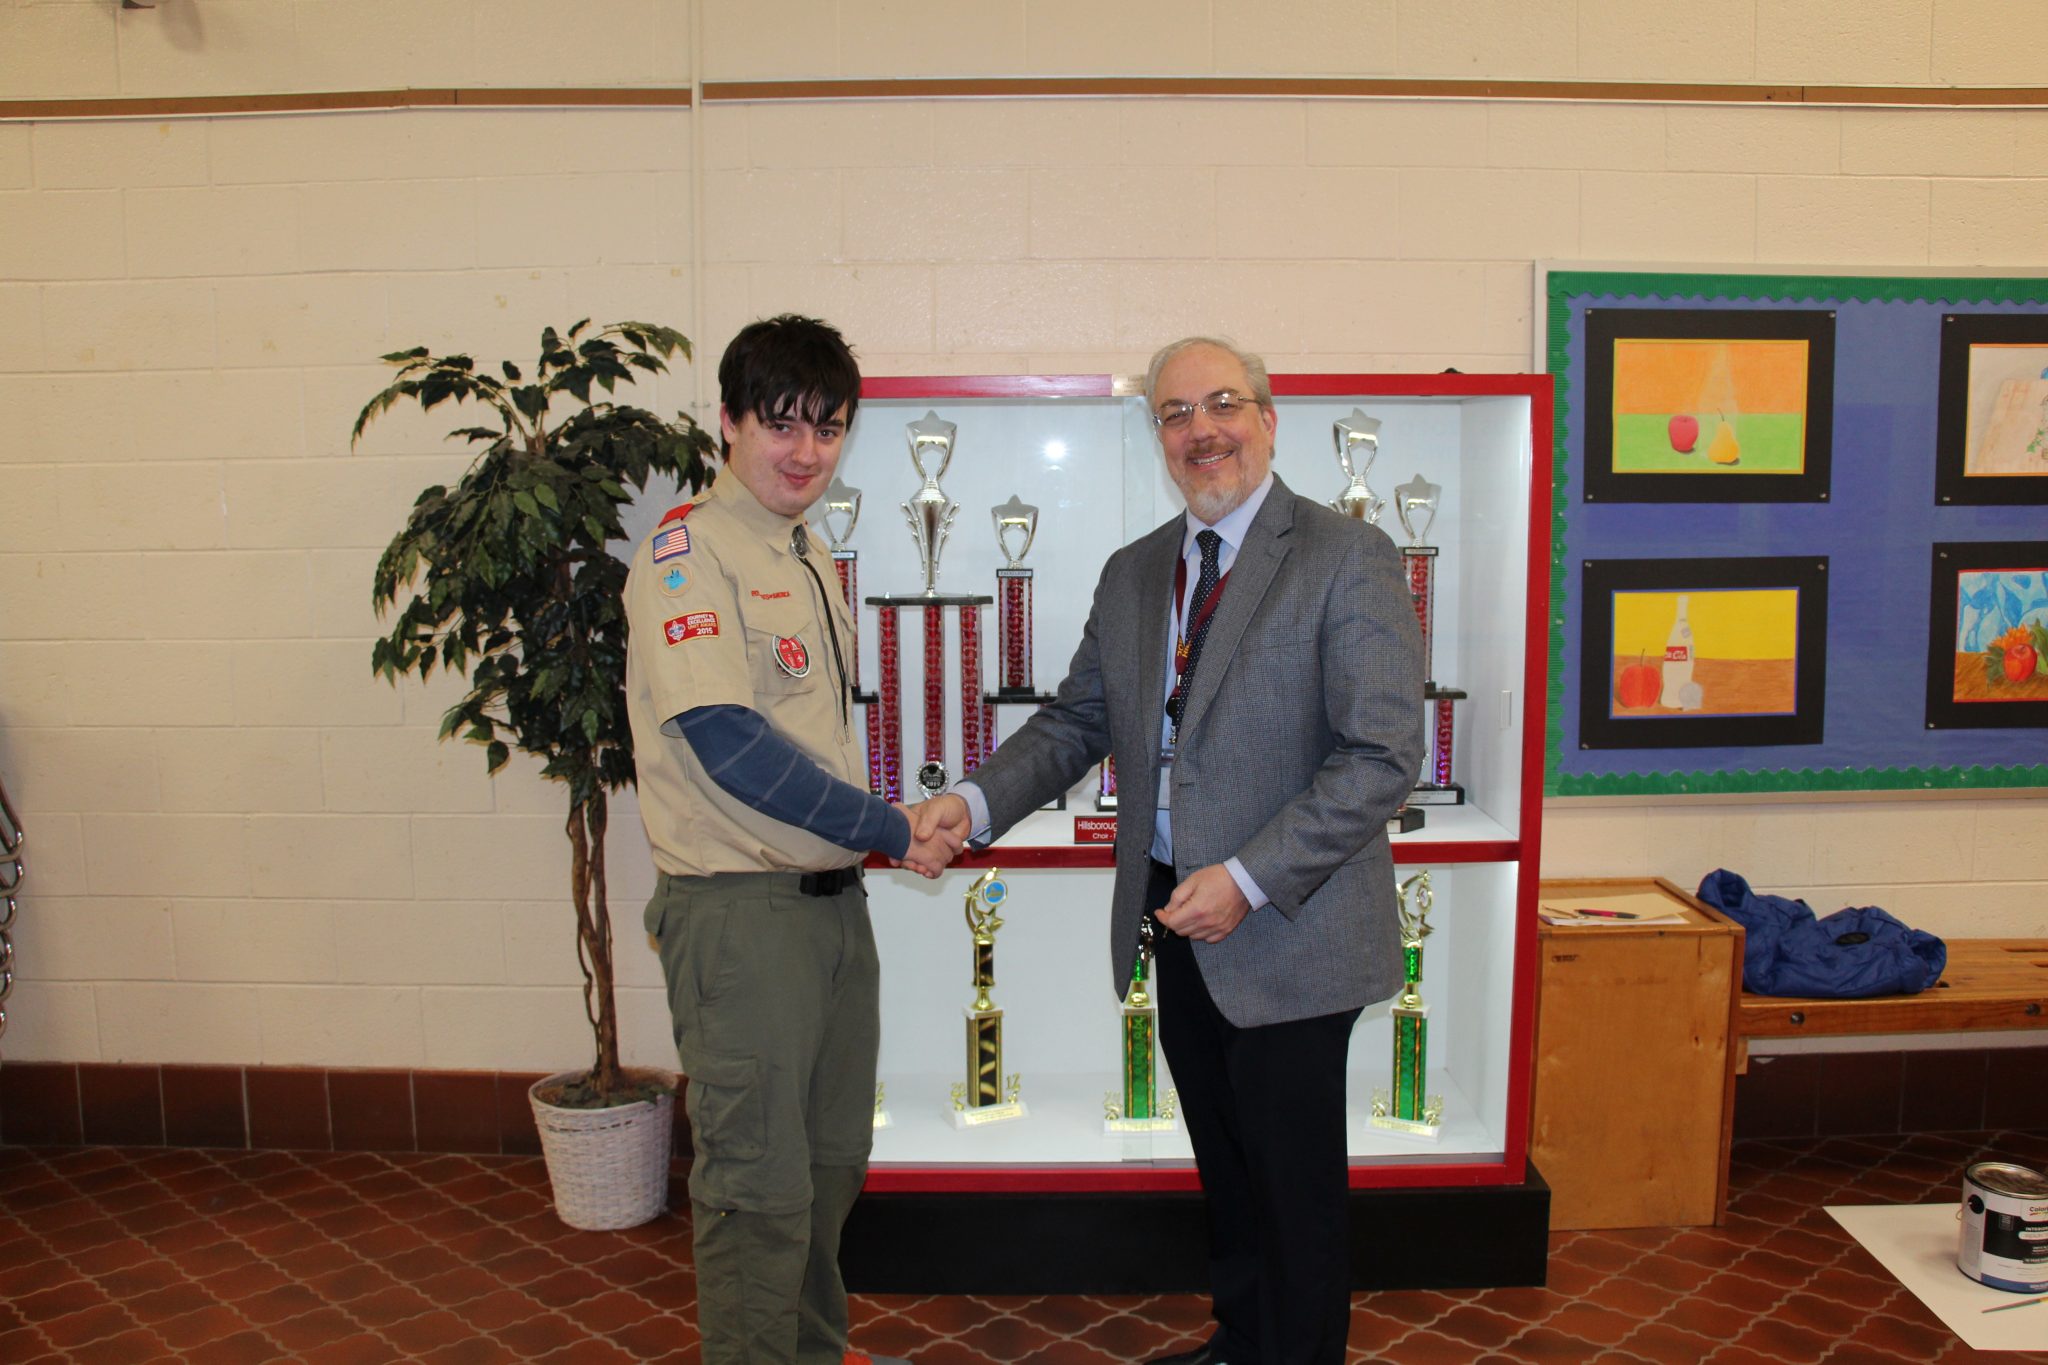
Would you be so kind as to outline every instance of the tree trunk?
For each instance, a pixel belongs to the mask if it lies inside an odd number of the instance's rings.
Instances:
[[[611,933],[606,887],[604,840],[608,821],[607,796],[600,786],[583,804],[572,804],[566,828],[572,849],[572,888],[577,915],[578,960],[583,972],[585,1011],[595,1034],[596,1056],[589,1083],[601,1106],[608,1103],[621,1081]]]

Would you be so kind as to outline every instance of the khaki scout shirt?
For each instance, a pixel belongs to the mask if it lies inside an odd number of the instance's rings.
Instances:
[[[851,702],[835,658],[826,613],[836,622],[841,654],[852,668],[853,623],[828,551],[811,534],[808,558],[817,580],[790,551],[791,531],[802,522],[769,511],[728,471],[680,519],[668,518],[632,557],[625,597],[629,628],[626,692],[635,750],[640,808],[658,870],[683,876],[770,870],[823,871],[851,865],[863,856],[751,809],[711,781],[675,719],[695,707],[730,704],[753,708],[778,733],[833,776],[865,788]]]

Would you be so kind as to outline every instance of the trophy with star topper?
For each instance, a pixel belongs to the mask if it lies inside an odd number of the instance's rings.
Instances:
[[[1156,1036],[1156,1006],[1147,991],[1155,955],[1156,927],[1149,916],[1140,921],[1140,942],[1121,1015],[1122,1055],[1121,1064],[1122,1096],[1112,1092],[1105,1096],[1105,1134],[1125,1134],[1175,1130],[1176,1126],[1177,1092],[1169,1090],[1162,1105],[1158,1091]]]
[[[1431,1139],[1438,1137],[1443,1107],[1442,1095],[1425,1095],[1428,1008],[1421,996],[1423,941],[1433,930],[1426,920],[1433,901],[1427,869],[1401,882],[1398,892],[1405,985],[1390,1011],[1394,1028],[1392,1094],[1376,1087],[1371,1098],[1370,1123],[1375,1127]]]
[[[1367,486],[1367,475],[1378,453],[1378,435],[1382,422],[1354,407],[1352,414],[1333,423],[1333,437],[1338,461],[1347,479],[1347,487],[1329,504],[1333,509],[1352,518],[1375,524],[1385,509],[1385,502]]]
[[[979,608],[994,601],[989,596],[938,592],[940,557],[960,506],[946,495],[939,482],[951,461],[958,427],[929,410],[923,418],[906,425],[910,457],[921,486],[901,505],[917,548],[925,587],[921,593],[866,598],[867,604],[877,608],[877,647],[879,674],[870,732],[870,775],[878,794],[893,802],[904,795],[900,608],[917,607],[923,609],[923,758],[915,776],[918,786],[926,792],[942,791],[949,781],[946,760],[946,616],[949,608],[958,610],[962,770],[971,772],[990,747],[984,740]]]
[[[991,992],[995,984],[994,957],[995,934],[1003,926],[997,912],[1007,899],[1008,889],[998,869],[990,868],[966,891],[964,913],[972,937],[974,1002],[965,1008],[968,1077],[952,1086],[954,1126],[963,1128],[1023,1117],[1026,1111],[1020,1096],[1020,1076],[1003,1072],[1001,1009],[993,1004]]]

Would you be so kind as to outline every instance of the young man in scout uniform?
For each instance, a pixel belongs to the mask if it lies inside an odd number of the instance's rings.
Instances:
[[[696,1154],[689,1181],[704,1365],[853,1365],[871,1358],[847,1349],[847,1302],[837,1262],[840,1229],[863,1182],[871,1143],[879,1031],[877,958],[859,866],[871,849],[935,876],[958,841],[914,842],[905,815],[864,790],[851,688],[853,625],[828,553],[808,534],[802,518],[831,482],[860,393],[857,364],[837,330],[815,320],[785,315],[746,327],[720,361],[723,473],[708,492],[670,511],[634,556],[625,593],[630,631],[626,681],[644,823],[660,877],[645,918],[662,960]]]

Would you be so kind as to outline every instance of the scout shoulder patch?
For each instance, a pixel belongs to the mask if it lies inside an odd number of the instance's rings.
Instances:
[[[659,585],[664,594],[672,596],[680,595],[687,589],[690,579],[681,565],[672,565],[659,573]]]
[[[719,636],[719,626],[717,614],[711,611],[691,612],[664,622],[663,631],[666,642],[671,647],[691,639]]]
[[[685,519],[693,509],[694,503],[690,502],[685,502],[669,509],[661,518],[657,526],[664,526],[671,521],[680,521]]]
[[[775,638],[775,652],[778,665],[789,676],[801,678],[808,675],[811,667],[807,649],[799,636]]]
[[[691,548],[689,530],[679,519],[665,524],[659,528],[652,539],[652,562],[658,564],[670,559],[690,554]]]

